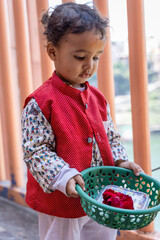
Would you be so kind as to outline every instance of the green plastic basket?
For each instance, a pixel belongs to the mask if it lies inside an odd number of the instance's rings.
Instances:
[[[81,203],[82,207],[88,216],[93,219],[100,224],[111,228],[123,230],[131,230],[143,228],[153,221],[157,214],[160,209],[160,201],[159,197],[160,187],[160,182],[145,174],[141,173],[139,177],[135,176],[132,170],[117,167],[104,166],[100,167],[95,167],[89,168],[81,172],[83,178],[85,182],[85,193],[79,185],[76,185],[76,189],[79,194],[81,198]],[[150,200],[149,204],[148,209],[140,210],[131,210],[118,208],[106,205],[95,200],[100,193],[107,185],[115,185],[120,186],[124,188],[141,191],[148,195]]]

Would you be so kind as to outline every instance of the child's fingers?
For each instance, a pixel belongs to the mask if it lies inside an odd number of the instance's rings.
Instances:
[[[85,185],[83,180],[81,176],[82,175],[76,175],[76,176],[70,179],[67,184],[66,188],[66,192],[68,196],[77,198],[78,196],[79,198],[79,195],[75,188],[77,182],[79,184],[83,190],[85,190],[84,185]]]
[[[144,173],[143,169],[138,165],[136,164],[134,164],[132,169],[135,175],[138,176],[139,176],[140,172]]]
[[[75,191],[76,181],[75,182],[74,178],[71,178],[68,182],[66,188],[66,192],[69,197],[75,197],[75,198],[79,197],[79,196],[76,190]]]
[[[143,173],[144,173],[143,169],[137,164],[133,162],[128,162],[129,164],[126,168],[133,170],[134,174],[137,176],[139,176],[141,171]]]
[[[133,162],[125,161],[119,161],[119,165],[118,163],[117,166],[133,170],[134,174],[137,176],[139,176],[140,172],[144,173],[143,169],[137,164]]]
[[[81,176],[82,175],[76,175],[74,178],[76,182],[76,183],[80,185],[83,191],[85,191],[85,185],[84,181]]]

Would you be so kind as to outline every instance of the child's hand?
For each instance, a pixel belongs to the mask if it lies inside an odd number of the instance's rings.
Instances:
[[[136,163],[127,161],[120,160],[116,162],[116,166],[119,167],[125,168],[133,170],[134,174],[137,176],[139,176],[140,172],[144,173],[143,169],[137,164]]]
[[[85,190],[85,185],[84,181],[81,176],[82,175],[77,175],[75,176],[69,180],[66,186],[66,192],[69,197],[75,197],[75,198],[79,197],[79,195],[77,191],[75,189],[76,183],[77,183],[81,186],[82,190],[86,191]]]

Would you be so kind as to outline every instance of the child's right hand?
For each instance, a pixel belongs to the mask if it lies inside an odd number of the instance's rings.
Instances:
[[[79,174],[75,176],[69,180],[66,186],[66,192],[69,197],[75,197],[75,198],[79,197],[79,195],[77,191],[75,190],[76,184],[76,183],[80,185],[83,191],[85,191],[85,185],[84,181],[81,176],[81,174],[80,176]]]

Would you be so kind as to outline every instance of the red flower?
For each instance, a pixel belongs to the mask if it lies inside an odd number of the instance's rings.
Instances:
[[[103,203],[111,206],[125,209],[134,209],[133,205],[133,201],[131,197],[129,195],[125,195],[125,194],[119,192],[115,192],[115,191],[111,189],[107,189],[103,194]]]
[[[106,204],[111,205],[109,206],[120,207],[121,203],[120,198],[117,196],[113,197],[111,197],[108,199]]]

